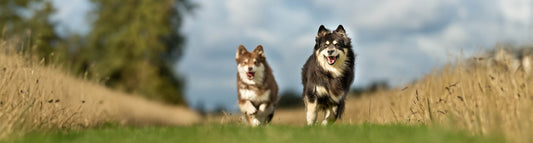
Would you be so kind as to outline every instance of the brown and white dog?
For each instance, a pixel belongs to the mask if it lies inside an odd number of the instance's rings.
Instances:
[[[249,124],[253,126],[263,125],[268,123],[272,120],[276,104],[277,104],[278,86],[276,82],[271,69],[266,60],[262,46],[258,45],[251,53],[242,45],[240,45],[237,50],[236,57],[236,61],[238,66],[237,81],[238,103],[240,109],[243,114],[243,119]]]

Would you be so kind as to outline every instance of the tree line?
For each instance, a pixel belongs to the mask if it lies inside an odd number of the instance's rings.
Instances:
[[[59,64],[74,75],[81,76],[100,81],[107,86],[130,93],[141,95],[151,99],[162,101],[172,104],[185,104],[183,95],[184,79],[177,74],[175,64],[183,54],[185,37],[180,33],[180,28],[183,22],[183,17],[194,9],[195,5],[188,0],[90,0],[96,6],[86,17],[92,18],[89,32],[83,35],[72,33],[60,34],[55,30],[59,23],[51,21],[51,17],[56,13],[56,9],[49,0],[0,0],[0,25],[1,31],[0,38],[5,41],[14,38],[23,39],[27,46],[21,46],[17,48],[19,52],[36,56],[43,60],[45,64]]]

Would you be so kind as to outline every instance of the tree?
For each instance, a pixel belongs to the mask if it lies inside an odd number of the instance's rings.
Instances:
[[[34,52],[38,54],[39,58],[44,58],[45,62],[50,63],[53,56],[54,51],[59,50],[63,50],[55,48],[59,42],[63,41],[57,34],[54,29],[55,23],[49,21],[49,19],[55,11],[51,3],[47,1],[43,3],[43,8],[35,12],[33,17],[28,21],[28,26],[32,32],[30,40],[32,47],[35,47]]]
[[[18,33],[22,32],[24,25],[23,26],[24,20],[22,16],[18,11],[22,9],[28,9],[30,1],[31,0],[3,0],[1,1],[0,2],[0,28],[2,28],[2,36],[4,37],[13,35],[14,33]]]
[[[92,0],[98,7],[91,13],[96,17],[92,29],[87,38],[87,45],[80,49],[79,54],[79,60],[76,69],[78,71],[88,71],[90,77],[97,78],[103,78],[106,85],[113,87],[132,93],[136,93],[147,96],[148,98],[155,99],[175,104],[185,104],[182,94],[183,83],[173,70],[174,64],[181,55],[183,48],[184,38],[180,33],[180,27],[182,23],[182,14],[191,10],[193,6],[188,0],[131,0],[127,1],[119,0]]]
[[[59,37],[54,29],[56,24],[49,20],[55,11],[49,0],[0,0],[0,28],[2,29],[0,37],[4,39],[19,38],[25,44],[17,50],[34,55],[33,58],[45,59],[46,63],[52,62],[65,65],[76,74],[99,80],[103,80],[106,85],[132,93],[136,93],[154,99],[165,101],[169,103],[180,104],[185,104],[182,94],[183,82],[173,69],[183,50],[184,37],[180,33],[183,14],[192,10],[193,6],[188,0],[131,0],[127,1],[115,0],[92,0],[98,7],[90,14],[97,19],[92,24],[92,29],[87,36],[73,35]]]
[[[289,90],[282,92],[282,93],[279,100],[278,105],[279,108],[293,108],[304,107],[304,104],[302,100],[302,94],[297,92],[293,90]]]
[[[19,47],[22,52],[27,52],[31,54],[35,54],[36,58],[42,58],[49,59],[55,49],[53,48],[55,44],[61,41],[61,39],[54,30],[54,24],[49,20],[51,15],[55,12],[55,10],[49,1],[37,0],[2,0],[0,3],[0,28],[3,28],[1,37],[6,39],[15,38],[19,38],[23,40],[23,42],[28,44]]]

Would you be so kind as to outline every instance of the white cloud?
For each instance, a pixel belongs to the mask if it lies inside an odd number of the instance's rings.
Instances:
[[[207,16],[217,18],[196,20],[200,24],[209,28],[195,32],[203,33],[201,38],[193,36],[189,37],[191,42],[202,42],[202,44],[188,44],[193,48],[203,49],[201,51],[212,50],[221,46],[244,44],[249,47],[262,43],[267,50],[268,58],[282,90],[289,88],[301,89],[300,80],[300,68],[311,53],[318,24],[323,24],[330,28],[335,28],[337,24],[343,24],[352,38],[354,46],[354,50],[358,52],[356,85],[360,86],[369,83],[373,80],[384,79],[396,84],[405,83],[428,72],[437,65],[441,65],[449,59],[451,55],[459,55],[463,50],[471,51],[482,46],[488,46],[506,39],[524,39],[524,34],[517,36],[516,32],[523,32],[525,23],[529,22],[528,14],[522,14],[530,5],[525,7],[521,4],[504,4],[500,11],[494,9],[497,5],[480,1],[469,2],[444,0],[440,1],[407,0],[353,1],[334,2],[321,0],[315,0],[310,6],[295,8],[281,1],[263,1],[229,0],[224,5],[214,4],[209,13],[203,13]],[[234,96],[236,89],[214,88],[218,92],[223,92]],[[234,70],[220,70],[217,75],[221,76],[234,75]],[[212,61],[218,65],[233,67],[235,62]],[[190,79],[196,78],[206,80],[201,78],[194,72],[188,72]],[[211,86],[226,82],[214,80],[207,83]],[[190,54],[201,57],[210,62],[210,57],[204,56],[200,53]],[[226,48],[233,55],[234,47]],[[504,21],[500,21],[499,16],[505,16]]]
[[[258,25],[265,22],[264,19],[267,13],[269,8],[273,5],[270,4],[274,1],[261,1],[241,0],[227,0],[225,4],[229,19],[231,23],[232,24],[239,27],[246,27]]]
[[[346,28],[358,55],[355,85],[362,86],[377,79],[386,79],[395,84],[405,83],[418,77],[447,61],[450,56],[463,52],[470,53],[482,47],[489,47],[499,42],[510,41],[521,43],[531,42],[533,11],[533,2],[526,0],[472,0],[468,1],[452,0],[437,0],[433,1],[419,0],[343,0],[339,1],[315,0],[310,3],[300,3],[293,1],[272,0],[268,1],[230,0],[225,1],[213,0],[200,0],[196,2],[201,6],[196,11],[194,16],[188,16],[182,29],[187,38],[186,53],[178,68],[183,75],[190,81],[187,96],[191,104],[202,102],[213,107],[218,104],[223,104],[234,109],[236,94],[234,79],[236,74],[234,56],[237,45],[243,44],[250,49],[261,43],[265,48],[268,60],[278,81],[281,90],[292,88],[301,89],[300,80],[301,67],[312,52],[316,32],[319,25],[323,24],[332,29],[341,23]],[[78,21],[79,10],[87,9],[86,0],[60,1],[54,0],[55,5],[61,7],[57,15],[58,19],[63,19],[64,23],[76,29],[86,21]]]
[[[532,15],[533,12],[531,8],[532,8],[533,2],[529,0],[500,0],[499,3],[500,9],[504,18],[510,22],[514,23],[523,24],[525,25],[530,24],[530,20],[533,18]]]
[[[261,42],[264,43],[278,43],[279,41],[279,36],[276,36],[275,33],[274,33],[267,29],[259,28],[255,30],[247,30],[245,36],[247,36],[254,39],[261,39]]]

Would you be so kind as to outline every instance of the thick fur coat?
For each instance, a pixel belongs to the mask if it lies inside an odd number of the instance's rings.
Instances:
[[[240,109],[243,114],[243,118],[249,125],[256,126],[266,124],[270,122],[274,115],[275,107],[278,101],[278,86],[271,69],[266,60],[262,46],[258,45],[252,52],[248,52],[244,46],[241,44],[238,48],[236,55],[236,61],[238,66],[237,81],[238,104]]]
[[[332,32],[321,25],[316,38],[316,43],[314,47],[314,51],[302,68],[303,100],[306,107],[306,116],[307,124],[310,125],[315,124],[318,111],[325,111],[325,118],[322,122],[322,124],[332,123],[339,119],[343,113],[345,106],[345,98],[354,79],[354,69],[355,55],[352,49],[350,38],[346,36],[346,33],[342,25],[339,25],[337,29]]]

